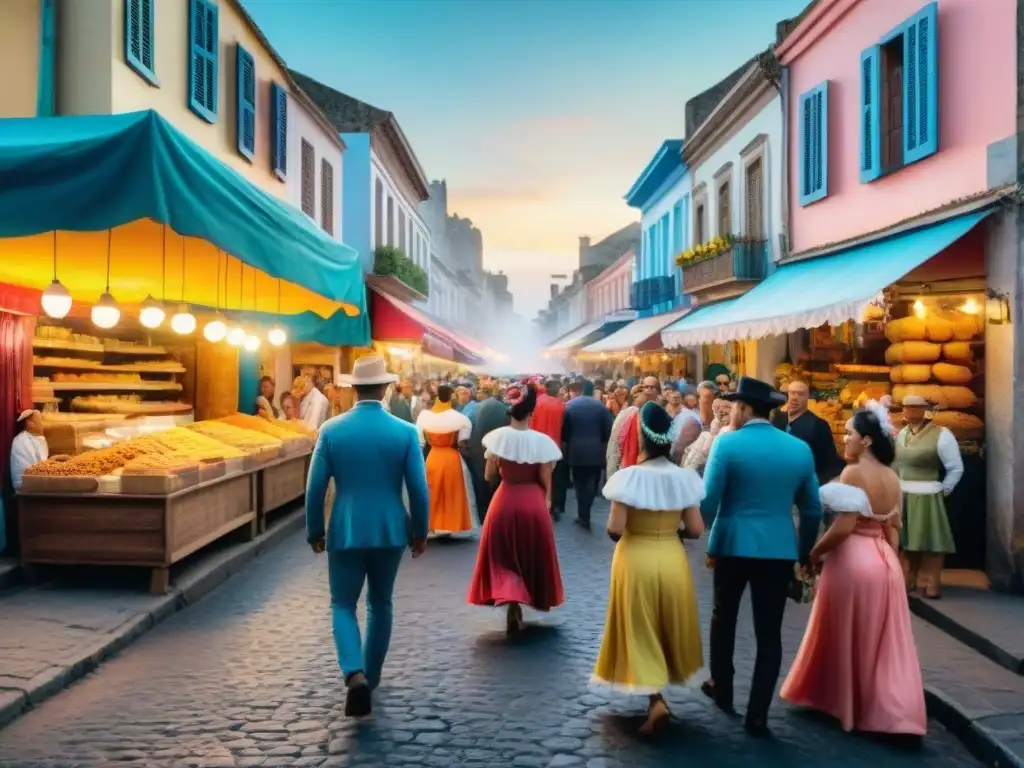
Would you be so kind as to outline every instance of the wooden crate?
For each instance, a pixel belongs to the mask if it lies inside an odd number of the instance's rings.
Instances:
[[[265,531],[267,515],[305,494],[309,454],[305,454],[276,460],[257,471],[257,507],[260,531]]]
[[[256,501],[255,474],[246,473],[216,479],[183,489],[166,496],[119,494],[26,494],[19,496],[21,558],[24,564],[91,565],[120,565],[152,568],[150,592],[164,594],[169,586],[169,567],[205,546],[237,530],[243,530],[246,539],[256,535]]]

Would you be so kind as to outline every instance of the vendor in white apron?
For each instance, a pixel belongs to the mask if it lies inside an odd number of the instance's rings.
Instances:
[[[29,467],[47,459],[49,455],[47,443],[43,433],[43,423],[42,414],[36,410],[25,410],[19,415],[18,420],[19,431],[12,442],[10,453],[10,464],[12,484],[15,491],[20,491],[24,474]]]

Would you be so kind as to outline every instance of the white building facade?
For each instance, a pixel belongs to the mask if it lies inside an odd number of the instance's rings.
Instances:
[[[371,249],[384,245],[398,248],[409,259],[427,273],[429,279],[431,268],[431,232],[419,211],[420,200],[413,199],[409,190],[403,189],[376,150],[371,145],[370,154],[371,206],[370,213]]]
[[[293,95],[289,93],[287,116],[287,154],[289,170],[286,179],[288,201],[308,216],[321,228],[335,239],[341,240],[342,226],[342,185],[344,145],[335,131],[325,128],[322,121],[315,120],[307,107]]]

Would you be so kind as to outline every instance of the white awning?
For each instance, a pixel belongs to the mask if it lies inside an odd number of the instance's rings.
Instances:
[[[660,331],[679,320],[689,312],[688,308],[636,320],[610,335],[583,348],[580,354],[609,353],[628,353],[637,350],[649,351],[663,348],[660,336]],[[650,341],[649,345],[644,343]]]
[[[623,311],[610,314],[578,327],[559,338],[547,346],[546,354],[556,354],[564,353],[581,344],[594,341],[617,331],[635,318],[635,313],[630,311]]]

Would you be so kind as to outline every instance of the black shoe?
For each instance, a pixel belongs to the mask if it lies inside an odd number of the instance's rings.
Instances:
[[[587,531],[591,531],[591,525],[590,521],[585,521],[578,518],[573,521],[577,526]]]
[[[349,686],[346,699],[345,708],[345,715],[348,717],[365,717],[371,714],[372,706],[371,690],[368,683],[364,682]]]
[[[771,738],[772,734],[764,718],[752,718],[748,716],[744,724],[744,728],[750,736],[760,739],[766,739]]]
[[[717,687],[712,680],[708,680],[701,684],[700,690],[703,694],[713,701],[716,706],[724,712],[731,715],[735,715],[736,713],[733,703],[732,696],[719,691]]]

